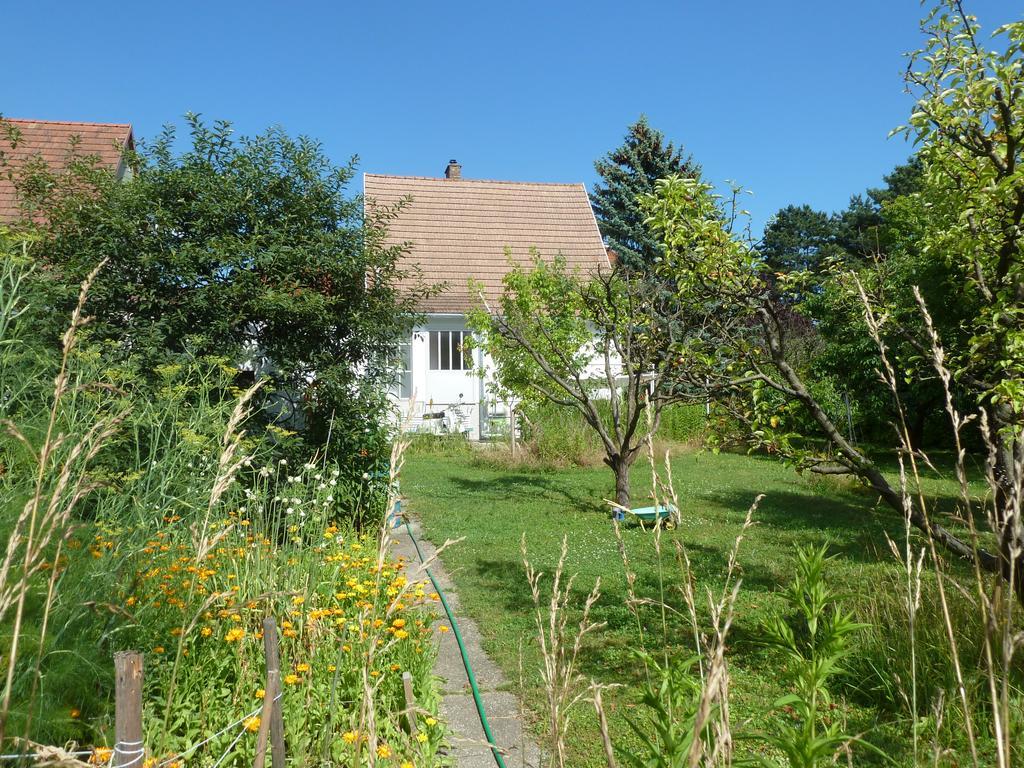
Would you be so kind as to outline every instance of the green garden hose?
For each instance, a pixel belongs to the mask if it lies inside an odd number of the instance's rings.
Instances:
[[[506,768],[504,761],[495,743],[487,718],[478,686],[458,625],[442,590],[430,569],[425,567],[425,559],[408,521],[403,515],[403,520],[410,538],[433,586],[439,597],[450,624],[460,652],[482,728],[487,740],[494,759],[499,768]]]

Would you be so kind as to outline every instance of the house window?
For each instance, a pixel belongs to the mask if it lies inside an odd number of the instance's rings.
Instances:
[[[472,354],[470,346],[471,332],[467,331],[429,331],[429,369],[447,371],[472,369]]]
[[[399,397],[402,399],[410,399],[412,396],[412,360],[411,353],[412,347],[410,342],[402,342],[399,346],[400,363],[399,372]]]

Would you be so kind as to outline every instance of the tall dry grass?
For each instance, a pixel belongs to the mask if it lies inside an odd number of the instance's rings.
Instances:
[[[103,266],[102,261],[82,282],[70,323],[63,337],[61,360],[55,380],[44,434],[38,446],[13,420],[4,419],[4,428],[22,445],[34,463],[34,478],[28,498],[8,534],[3,561],[0,565],[0,622],[6,621],[13,608],[10,644],[4,660],[6,666],[2,698],[0,702],[0,744],[5,738],[19,653],[26,604],[34,576],[48,568],[50,573],[43,610],[41,636],[45,639],[52,607],[58,568],[54,566],[61,556],[64,542],[71,533],[74,509],[96,486],[89,480],[88,467],[113,436],[126,415],[123,411],[99,418],[79,436],[59,431],[62,413],[80,392],[71,374],[71,360],[82,331],[90,320],[84,310],[89,291]],[[9,298],[4,302],[8,307],[17,306],[16,299]],[[55,550],[51,560],[46,557],[53,546]],[[33,685],[39,674],[37,661]]]

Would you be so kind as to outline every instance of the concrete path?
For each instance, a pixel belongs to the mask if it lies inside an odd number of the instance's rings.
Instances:
[[[432,543],[424,539],[417,520],[410,520],[411,526],[433,574],[440,584],[459,627],[480,691],[488,721],[497,746],[501,750],[507,768],[539,768],[540,749],[530,734],[524,730],[520,704],[501,671],[482,649],[480,632],[474,621],[462,612],[456,590],[439,559],[433,559],[436,549]],[[454,632],[439,633],[439,651],[433,672],[440,678],[443,698],[440,710],[453,734],[450,755],[456,768],[496,768],[496,764],[482,729]],[[420,563],[415,548],[403,526],[394,530],[393,553],[408,559],[411,564]],[[438,603],[439,622],[448,624],[442,606]],[[416,569],[412,566],[409,570],[410,578],[415,577]]]

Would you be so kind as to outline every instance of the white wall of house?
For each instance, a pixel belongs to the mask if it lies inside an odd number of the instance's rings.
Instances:
[[[430,314],[414,330],[404,355],[407,369],[397,390],[393,394],[408,431],[419,432],[459,432],[474,440],[492,436],[507,429],[510,404],[497,399],[492,393],[494,366],[490,356],[480,349],[469,350],[463,357],[458,356],[461,342],[470,335],[463,314]],[[606,381],[604,357],[595,353],[586,369],[584,376],[599,383]],[[612,371],[618,373],[619,360],[612,359]],[[606,386],[597,393],[597,397],[608,397]]]
[[[493,368],[490,359],[479,349],[463,350],[463,343],[470,335],[464,314],[433,314],[426,316],[425,321],[414,329],[405,357],[408,368],[397,394],[398,404],[410,430],[435,432],[450,431],[465,433],[470,439],[480,439],[488,434],[490,421],[496,409],[488,385]],[[431,418],[442,413],[444,418]]]

